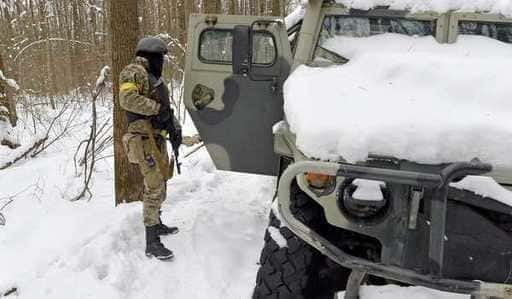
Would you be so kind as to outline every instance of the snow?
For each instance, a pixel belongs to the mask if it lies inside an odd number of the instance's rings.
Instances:
[[[305,14],[306,10],[306,4],[304,3],[300,3],[285,19],[285,24],[288,29],[292,27],[298,23],[302,20]]]
[[[512,207],[512,191],[505,188],[496,182],[493,178],[480,176],[468,176],[461,181],[457,183],[452,183],[451,186],[455,188],[469,191],[473,192],[478,195],[485,197],[492,198],[505,204]]]
[[[288,129],[288,126],[286,121],[282,120],[273,125],[272,131],[273,129],[273,134],[276,134],[282,132],[284,130]]]
[[[27,160],[0,172],[0,228],[0,295],[16,286],[19,298],[78,298],[114,299],[119,298],[184,298],[199,299],[250,298],[255,282],[259,259],[270,208],[280,218],[276,200],[270,205],[275,187],[274,178],[217,171],[204,148],[183,160],[183,175],[173,178],[168,185],[168,197],[163,206],[162,218],[165,223],[179,226],[180,234],[162,237],[162,242],[175,252],[176,259],[168,263],[146,258],[144,252],[144,232],[141,203],[123,204],[114,208],[113,189],[113,158],[103,159],[97,162],[91,190],[94,196],[90,201],[69,202],[80,188],[83,179],[74,175],[73,155],[80,138],[88,133],[88,125],[78,125],[69,134],[36,158]],[[362,299],[414,298],[419,299],[447,299],[468,298],[416,287],[404,288],[393,286],[363,287]],[[277,228],[269,228],[269,234],[281,246],[287,246],[286,241]],[[99,119],[110,117],[111,110],[98,104]],[[8,150],[0,146],[0,165],[9,159]],[[192,135],[196,132],[189,122],[184,125],[184,135]],[[76,122],[81,123],[90,116],[86,106]],[[2,209],[9,199],[14,200]],[[22,139],[24,145],[29,143],[27,139]],[[1,225],[4,215],[5,225]]]
[[[481,12],[501,14],[505,16],[512,16],[512,1],[504,0],[336,0],[337,3],[342,4],[348,8],[367,10],[379,6],[389,6],[390,9],[404,10],[408,10],[414,13],[424,12],[431,11],[429,12],[445,13],[450,11],[461,12]],[[298,23],[304,17],[306,10],[306,5],[307,1],[303,0],[294,11],[285,18],[286,27],[289,28]]]
[[[362,286],[361,293],[361,299],[412,299],[410,298],[419,299],[469,299],[469,296],[463,295],[454,294],[450,294],[445,292],[441,292],[421,287],[401,287],[392,285],[378,287],[374,286]],[[339,299],[343,299],[343,293],[338,296]]]
[[[100,74],[95,84],[95,90],[98,90],[104,85],[108,75],[110,71],[110,67],[107,65],[106,65],[101,69]]]
[[[381,187],[386,185],[381,181],[377,181],[360,179],[356,179],[352,184],[358,187],[353,193],[352,197],[359,200],[376,201],[381,201],[385,198],[382,193]]]
[[[286,117],[291,129],[297,136],[297,145],[307,156],[327,160],[337,160],[344,159],[349,162],[365,160],[369,152],[379,153],[424,163],[468,161],[478,156],[482,161],[505,167],[512,166],[509,151],[512,146],[512,104],[509,100],[512,94],[506,74],[512,67],[512,49],[509,45],[489,38],[476,36],[460,36],[456,44],[438,44],[433,37],[411,37],[394,34],[384,34],[365,38],[337,37],[326,41],[323,46],[336,52],[351,60],[347,64],[321,68],[299,66],[287,81],[284,88]]]
[[[175,252],[176,259],[169,263],[147,258],[144,253],[144,228],[142,222],[142,207],[140,203],[123,204],[114,208],[113,189],[113,162],[111,158],[98,161],[92,187],[94,197],[89,201],[69,202],[80,188],[82,178],[74,177],[73,154],[81,136],[87,133],[88,127],[84,125],[36,158],[18,164],[0,172],[0,209],[13,194],[15,200],[0,212],[6,217],[6,226],[0,226],[0,294],[14,287],[18,288],[20,298],[245,298],[249,298],[255,283],[256,272],[275,184],[275,178],[218,172],[204,149],[183,160],[183,175],[173,178],[168,186],[168,198],[163,207],[163,222],[179,226],[180,234],[162,238],[162,242]],[[189,125],[185,125],[185,134],[194,133]],[[110,109],[99,109],[107,117]],[[88,109],[84,109],[84,117],[88,117]]]
[[[4,106],[0,106],[0,141],[5,140],[10,142],[13,144],[17,144],[18,142],[18,137],[16,128],[13,128],[10,123],[7,117],[8,113],[8,109]]]
[[[500,13],[506,15],[512,15],[512,2],[505,0],[336,0],[336,2],[344,5],[349,8],[362,9],[366,10],[378,6],[388,6],[392,9],[404,10],[405,9],[415,12],[430,11],[444,13],[450,11],[450,10],[468,12],[483,12]]]
[[[4,74],[2,70],[0,70],[0,80],[1,80],[7,83],[7,85],[16,90],[16,91],[20,89],[20,88],[17,83],[14,79],[7,78]]]
[[[284,237],[280,232],[279,229],[271,226],[267,229],[271,237],[278,245],[281,248],[287,247],[287,241]]]

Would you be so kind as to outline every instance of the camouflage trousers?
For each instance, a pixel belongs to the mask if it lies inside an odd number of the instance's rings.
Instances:
[[[123,141],[128,159],[130,163],[138,164],[140,170],[144,180],[143,203],[143,220],[145,226],[152,226],[160,223],[160,217],[159,213],[163,202],[165,201],[167,188],[166,183],[166,179],[162,174],[158,166],[158,162],[151,148],[151,143],[147,137],[137,134],[128,133],[123,137]],[[164,167],[170,168],[168,155],[166,146],[166,142],[161,139],[157,139],[157,143],[163,160]]]

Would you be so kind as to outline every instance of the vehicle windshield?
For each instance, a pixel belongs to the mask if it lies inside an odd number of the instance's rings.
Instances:
[[[512,24],[506,23],[491,23],[487,22],[467,21],[460,21],[458,27],[459,35],[478,35],[487,37],[491,38],[507,43],[512,43]]]
[[[323,45],[329,40],[338,36],[353,37],[367,37],[387,33],[391,33],[402,34],[410,36],[434,36],[436,31],[436,21],[424,20],[417,20],[401,18],[372,16],[370,17],[362,16],[333,15],[325,17],[320,34],[315,56],[316,61],[327,60],[336,63],[342,63],[349,60],[323,48]]]

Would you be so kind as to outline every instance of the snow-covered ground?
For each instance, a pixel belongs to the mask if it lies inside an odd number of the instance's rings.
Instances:
[[[0,209],[11,197],[14,201],[1,211],[6,219],[6,226],[0,226],[0,295],[16,286],[18,293],[8,298],[63,298],[116,298],[239,299],[250,298],[253,288],[275,183],[273,178],[216,171],[205,149],[201,150],[183,161],[183,175],[174,178],[169,184],[168,198],[163,207],[163,218],[166,223],[178,225],[181,231],[178,235],[163,237],[163,243],[175,252],[176,259],[168,263],[146,258],[144,252],[144,232],[140,203],[124,204],[114,208],[112,159],[103,159],[98,163],[92,190],[94,197],[89,201],[69,202],[80,187],[81,178],[74,177],[73,157],[78,140],[87,134],[88,126],[83,125],[35,159],[24,161],[0,173]],[[367,287],[363,289],[363,299],[415,298],[419,299],[462,298],[422,288],[387,287]],[[0,164],[9,158],[6,149],[0,148]],[[107,109],[100,109],[103,114],[109,113]],[[86,112],[80,121],[88,119]]]
[[[178,235],[163,238],[163,243],[175,251],[176,259],[170,263],[147,259],[144,253],[144,233],[141,203],[123,204],[115,209],[113,195],[113,167],[111,158],[99,161],[93,184],[93,198],[89,201],[69,202],[79,188],[81,179],[74,177],[73,156],[76,147],[75,138],[68,137],[41,156],[0,172],[0,208],[13,196],[14,201],[2,211],[7,221],[6,226],[0,226],[0,294],[15,286],[19,289],[19,298],[249,298],[253,286],[274,187],[274,178],[235,174],[216,171],[206,151],[202,150],[183,161],[183,175],[174,178],[169,184],[168,198],[163,207],[163,218],[165,222],[179,226],[181,231]],[[85,125],[83,131],[74,132],[74,136],[88,133]]]

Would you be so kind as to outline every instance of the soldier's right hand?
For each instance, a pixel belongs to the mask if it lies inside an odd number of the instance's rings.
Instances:
[[[158,123],[162,124],[166,124],[171,118],[171,110],[169,106],[160,104],[160,108],[159,113],[158,112],[157,119]]]

